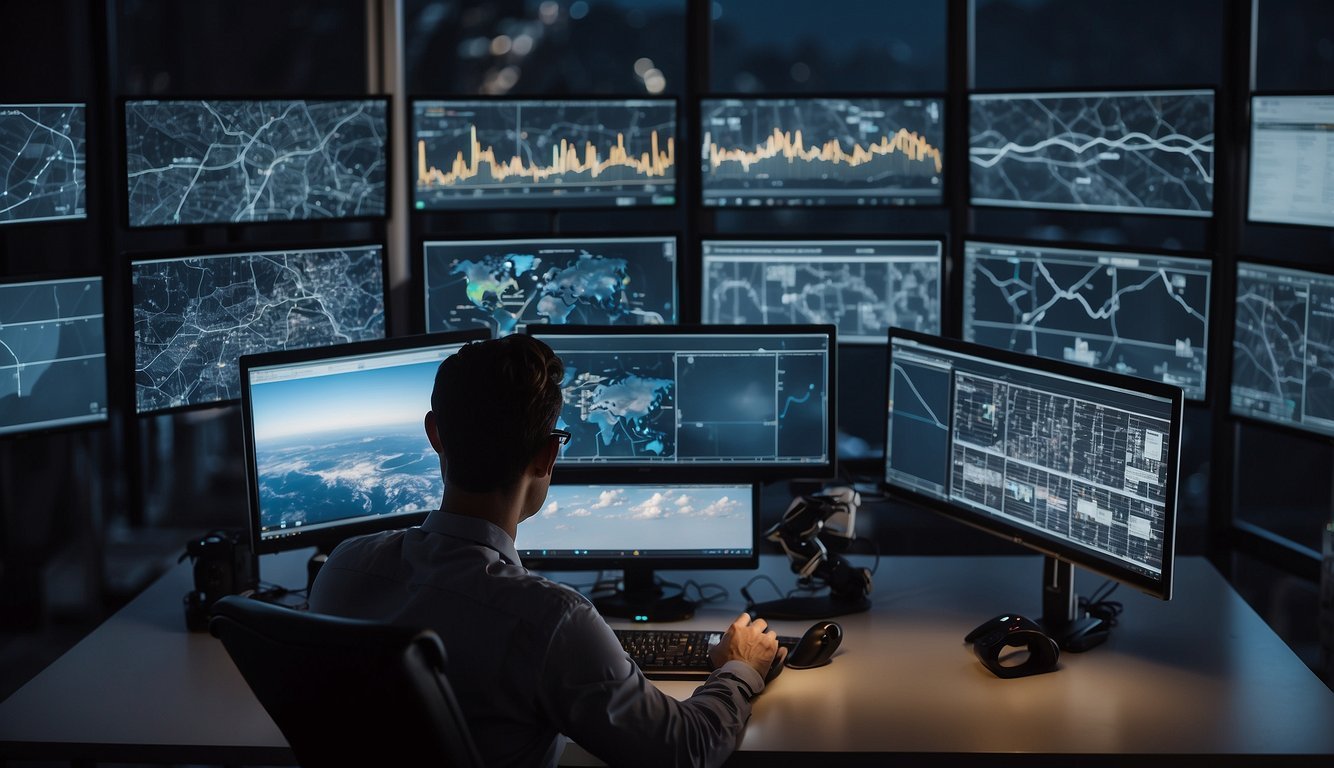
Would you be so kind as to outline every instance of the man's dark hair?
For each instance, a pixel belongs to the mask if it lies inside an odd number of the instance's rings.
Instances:
[[[560,384],[565,370],[561,361],[546,344],[529,336],[517,334],[499,339],[472,343],[442,362],[437,371],[431,401],[445,461],[446,483],[470,492],[486,492],[508,488],[516,482],[537,451],[550,436],[563,402]]]

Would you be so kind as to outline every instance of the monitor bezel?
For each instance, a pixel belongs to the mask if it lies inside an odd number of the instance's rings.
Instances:
[[[942,131],[941,150],[943,154],[939,202],[899,205],[859,205],[844,203],[821,205],[758,205],[722,206],[706,202],[702,165],[704,160],[702,150],[703,124],[692,126],[695,130],[692,160],[699,162],[700,177],[692,204],[705,211],[749,212],[787,210],[819,211],[824,210],[889,211],[945,210],[950,208],[951,175],[949,171],[950,164],[954,162],[949,129],[949,94],[943,91],[833,91],[814,94],[808,92],[756,93],[730,92],[725,91],[701,94],[695,97],[696,113],[703,119],[704,103],[710,101],[801,101],[862,100],[875,99],[905,101],[927,99],[939,100],[942,110]]]
[[[1134,587],[1145,593],[1163,600],[1171,599],[1178,511],[1182,431],[1184,424],[1184,398],[1180,387],[993,348],[958,340],[926,335],[903,329],[890,329],[887,342],[886,412],[882,414],[886,435],[886,455],[881,464],[880,484],[891,498],[900,498],[982,531]],[[1169,400],[1172,413],[1171,423],[1175,428],[1174,439],[1168,441],[1169,472],[1165,492],[1165,520],[1163,543],[1163,561],[1160,577],[1155,578],[1104,559],[1095,553],[1034,530],[896,484],[888,480],[886,473],[888,458],[888,392],[892,373],[893,343],[896,338],[986,360],[1117,388]]]
[[[133,95],[121,95],[117,100],[116,110],[117,120],[115,128],[117,141],[116,196],[120,198],[118,216],[121,225],[129,232],[146,232],[166,230],[192,231],[216,227],[265,227],[284,224],[291,226],[339,224],[353,222],[388,222],[393,212],[393,193],[396,180],[393,167],[394,147],[393,94],[385,94],[263,96],[249,95],[200,95],[190,94],[152,97]],[[385,129],[384,154],[385,174],[384,213],[344,217],[297,219],[273,219],[258,221],[230,222],[196,222],[176,224],[157,224],[135,225],[131,222],[128,171],[128,105],[139,102],[195,102],[200,101],[281,102],[329,102],[382,101],[385,106]]]
[[[705,557],[683,551],[677,554],[646,557],[627,556],[617,557],[541,556],[522,546],[523,528],[520,522],[516,549],[525,566],[534,570],[567,572],[574,571],[618,570],[637,567],[655,570],[752,569],[758,567],[762,509],[760,484],[742,480],[731,482],[720,481],[714,482],[653,482],[645,478],[632,481],[608,478],[600,483],[596,477],[585,480],[582,476],[579,482],[552,482],[554,488],[562,485],[601,486],[670,486],[683,488],[692,485],[726,485],[749,486],[751,490],[751,553],[747,556],[738,555]]]
[[[304,363],[318,360],[357,356],[487,340],[490,336],[484,332],[469,330],[448,333],[402,336],[330,346],[268,352],[240,356],[241,423],[244,445],[250,543],[255,554],[267,554],[315,546],[326,550],[344,539],[369,533],[419,525],[430,514],[430,510],[392,515],[385,515],[360,522],[334,525],[268,538],[261,537],[260,509],[252,408],[249,382],[252,369],[275,365]],[[423,418],[430,409],[429,393],[423,393]]]
[[[1055,249],[1112,255],[1144,256],[1152,258],[1181,259],[1198,263],[1208,267],[1209,283],[1206,299],[1207,320],[1205,324],[1205,338],[1202,347],[1206,355],[1203,394],[1199,397],[1184,396],[1187,402],[1205,405],[1213,402],[1215,383],[1209,369],[1212,350],[1217,330],[1213,329],[1216,297],[1218,290],[1214,254],[1201,251],[1143,248],[1131,245],[1124,247],[1106,244],[1091,244],[1077,241],[1055,240],[1050,241],[1000,237],[977,237],[969,235],[963,238],[958,266],[960,287],[959,336],[962,341],[965,327],[964,306],[967,300],[966,283],[968,260],[967,249],[970,244],[1010,246],[1036,250]],[[1090,367],[1089,370],[1104,370]]]
[[[578,465],[556,462],[555,478],[558,483],[587,483],[589,478],[600,478],[609,483],[684,482],[743,482],[788,478],[832,479],[837,473],[837,382],[838,364],[836,327],[832,325],[791,325],[757,326],[690,324],[686,325],[626,326],[529,325],[525,333],[540,339],[544,336],[613,335],[647,335],[660,336],[711,335],[778,336],[798,334],[824,335],[829,339],[827,394],[829,409],[825,438],[827,459],[824,463],[790,464],[725,462],[690,464],[671,463],[614,465],[595,462]]]
[[[407,165],[407,204],[410,215],[418,217],[472,215],[494,212],[528,212],[545,213],[611,211],[666,211],[680,208],[682,203],[684,180],[680,170],[683,166],[680,158],[683,154],[683,120],[682,99],[679,95],[610,93],[605,95],[507,95],[485,94],[469,95],[451,94],[447,95],[417,94],[408,98],[406,117]],[[655,101],[672,104],[676,132],[674,137],[678,158],[675,163],[677,170],[674,180],[674,201],[670,204],[654,204],[650,202],[642,205],[622,206],[611,204],[579,205],[542,204],[525,206],[500,203],[466,207],[416,208],[416,177],[413,148],[417,140],[416,106],[423,102],[470,103],[537,102],[567,102],[577,104],[604,102],[651,102]]]
[[[239,397],[142,411],[139,409],[137,393],[137,366],[135,358],[137,346],[133,339],[134,323],[134,268],[139,264],[157,261],[176,261],[194,258],[203,258],[264,253],[342,250],[375,247],[380,248],[380,267],[383,290],[382,297],[385,335],[379,340],[389,337],[391,323],[389,269],[389,256],[384,242],[351,240],[346,242],[326,242],[287,244],[239,244],[232,246],[182,249],[169,255],[165,251],[124,253],[121,260],[127,273],[123,288],[123,299],[129,313],[129,326],[127,332],[131,359],[126,368],[126,382],[129,394],[128,413],[134,417],[169,415],[192,411],[231,406],[239,403]],[[333,345],[309,347],[309,349],[326,349]]]
[[[1334,100],[1334,91],[1302,90],[1291,91],[1279,90],[1268,90],[1264,91],[1252,91],[1246,103],[1248,128],[1245,141],[1246,153],[1246,183],[1244,188],[1245,202],[1245,221],[1248,225],[1282,227],[1295,227],[1307,230],[1334,230],[1334,220],[1329,224],[1316,224],[1304,222],[1276,221],[1253,218],[1251,214],[1252,188],[1254,173],[1254,164],[1255,110],[1254,106],[1256,98],[1313,97]]]
[[[89,101],[56,101],[44,102],[38,101],[0,100],[0,108],[13,107],[54,107],[67,106],[82,107],[85,117],[84,156],[85,168],[83,186],[84,212],[80,214],[34,219],[0,220],[0,232],[32,225],[61,225],[81,221],[87,222],[90,217],[89,190],[90,186],[89,179],[91,168],[88,158],[90,154],[88,150],[89,140]]]

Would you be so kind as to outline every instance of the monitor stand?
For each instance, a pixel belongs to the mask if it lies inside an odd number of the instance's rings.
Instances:
[[[1038,621],[1063,651],[1078,652],[1086,651],[1100,644],[1106,640],[1111,628],[1106,622],[1097,617],[1079,613],[1076,593],[1073,586],[1073,564],[1048,555],[1043,558],[1043,615]]]
[[[622,588],[612,594],[593,598],[594,605],[601,615],[610,618],[622,618],[640,622],[662,622],[684,620],[692,617],[696,607],[695,603],[686,599],[680,589],[670,593],[657,584],[653,569],[632,566],[624,568]]]

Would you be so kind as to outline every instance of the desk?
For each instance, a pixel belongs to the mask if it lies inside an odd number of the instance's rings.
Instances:
[[[1116,593],[1127,607],[1108,643],[1084,655],[1064,654],[1057,673],[1013,680],[999,680],[981,667],[961,638],[975,623],[1007,610],[1034,613],[1039,602],[1041,558],[1021,557],[893,557],[882,561],[871,612],[841,618],[846,638],[833,663],[821,670],[786,670],[758,701],[734,762],[776,764],[776,753],[837,752],[847,761],[883,764],[890,753],[917,762],[1044,764],[1123,764],[1125,754],[1172,756],[1174,766],[1188,755],[1197,763],[1330,764],[1334,757],[1334,696],[1202,558],[1178,559],[1174,601],[1163,603],[1123,588]],[[292,754],[215,639],[185,632],[180,598],[191,586],[190,570],[184,564],[172,570],[0,706],[0,757],[150,762],[291,764]],[[729,603],[705,610],[681,627],[717,628],[741,608],[737,588],[751,572],[716,572],[705,575],[732,590]],[[303,583],[306,552],[264,557],[263,578],[291,585]],[[765,555],[761,567],[781,584],[793,583],[783,559]],[[660,683],[670,695],[687,696],[694,683]],[[781,634],[801,634],[804,622],[774,622]],[[1087,594],[1101,580],[1081,571],[1079,587]],[[572,748],[566,755],[578,763],[581,751]]]

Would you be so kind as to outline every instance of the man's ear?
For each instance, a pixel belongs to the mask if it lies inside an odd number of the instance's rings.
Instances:
[[[555,462],[559,456],[560,442],[554,439],[548,439],[540,450],[534,456],[531,466],[537,477],[547,477],[553,472]]]
[[[424,421],[424,428],[429,441],[434,451],[439,455],[442,451],[442,446],[435,417],[432,411],[428,411],[425,416]]]

